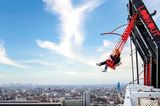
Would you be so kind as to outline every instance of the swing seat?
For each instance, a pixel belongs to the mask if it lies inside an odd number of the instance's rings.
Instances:
[[[109,67],[115,70],[116,69],[114,63],[115,62],[110,59],[109,58],[106,62],[106,63],[108,66]]]

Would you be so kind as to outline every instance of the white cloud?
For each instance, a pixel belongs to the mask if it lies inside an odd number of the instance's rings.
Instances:
[[[65,47],[58,45],[57,45],[53,42],[47,41],[37,40],[36,43],[37,43],[39,47],[53,51],[56,51],[57,53],[61,53],[60,54],[72,59],[76,59],[77,55],[76,57],[75,51],[74,51],[70,48],[63,46]]]
[[[66,71],[65,74],[71,76],[76,75],[75,71]]]
[[[61,40],[60,44],[61,46],[70,47],[72,42],[73,43],[78,45],[82,45],[83,41],[83,34],[82,27],[84,23],[86,14],[90,11],[95,9],[100,4],[100,0],[86,0],[86,2],[81,5],[74,7],[73,8],[72,0],[43,0],[46,5],[46,9],[52,13],[54,13],[58,14],[59,18],[59,19],[61,22]]]
[[[60,47],[59,48],[57,44],[56,46],[53,42],[45,41],[38,40],[36,41],[39,47],[50,50],[51,51],[57,51],[55,52],[59,53],[64,56],[68,57],[70,59],[78,61],[83,63],[84,64],[90,65],[91,66],[95,66],[95,61],[88,57],[86,57],[83,55],[77,52],[76,51],[75,49],[71,50],[73,49],[65,49],[64,47],[64,49]]]
[[[103,40],[103,45],[98,48],[97,51],[100,52],[106,52],[106,49],[109,53],[110,50],[110,48],[111,50],[113,46],[114,48],[115,43],[113,41],[109,40]]]
[[[22,68],[23,66],[11,59],[10,59],[6,53],[6,51],[4,47],[4,43],[2,42],[0,42],[0,64],[3,64],[11,66],[16,67]]]
[[[38,60],[23,60],[25,61],[20,61],[27,64],[36,64],[48,66],[54,65],[46,61]]]
[[[0,78],[5,78],[5,75],[1,74],[0,73]]]
[[[73,6],[72,1],[73,0],[43,0],[43,1],[46,5],[46,10],[47,10],[52,13],[58,15],[60,22],[60,43],[56,43],[48,41],[38,40],[35,42],[37,43],[39,47],[47,49],[52,51],[56,51],[58,53],[71,59],[77,60],[86,63],[86,58],[84,57],[82,57],[80,50],[83,44],[84,38],[84,33],[83,28],[87,13],[93,10],[101,4],[101,0],[87,0],[82,4],[77,6]],[[87,62],[87,64],[91,64],[89,63]],[[85,60],[83,59],[85,58]]]

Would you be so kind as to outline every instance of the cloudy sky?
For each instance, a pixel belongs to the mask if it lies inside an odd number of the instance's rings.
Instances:
[[[107,32],[111,31],[119,25],[127,23],[127,9],[126,5],[129,0],[22,0],[0,0],[0,83],[22,83],[45,84],[102,84],[122,82],[127,82],[131,81],[131,70],[130,53],[129,42],[127,43],[121,56],[122,60],[122,65],[118,67],[114,70],[109,69],[107,73],[102,73],[101,71],[104,67],[98,68],[100,67],[95,66],[96,63],[104,60],[109,56],[110,52],[120,37],[111,35],[107,36],[100,36],[100,33]],[[158,13],[154,18],[158,26],[160,27],[160,0],[144,0],[145,3],[151,12],[152,12],[156,9]],[[122,33],[124,29],[123,28],[117,31],[118,33]],[[140,64],[140,70],[142,70],[141,63]]]

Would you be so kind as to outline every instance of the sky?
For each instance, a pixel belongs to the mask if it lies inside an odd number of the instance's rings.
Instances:
[[[103,61],[107,59],[119,38],[120,37],[112,35],[102,36],[99,35],[104,32],[109,32],[118,26],[127,23],[127,6],[128,0],[0,0],[0,83],[15,83],[48,84],[63,84],[111,84],[119,82],[126,83],[130,82],[132,79],[131,71],[130,50],[129,43],[128,41],[122,53],[121,57],[122,65],[115,70],[109,69],[107,73],[100,72],[105,67],[97,67],[96,63]],[[144,0],[145,3],[148,9],[152,12],[156,9],[158,14],[153,18],[160,28],[160,0]],[[124,28],[117,30],[118,33],[123,33]],[[140,70],[142,70],[141,64],[139,66]],[[143,63],[139,59],[140,64]]]

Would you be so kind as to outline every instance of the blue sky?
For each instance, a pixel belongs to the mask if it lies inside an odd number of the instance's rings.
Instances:
[[[127,9],[126,5],[129,0],[62,0],[64,1],[56,0],[1,0],[0,3],[0,60],[0,77],[1,83],[22,83],[45,84],[94,84],[117,83],[118,81],[125,82],[129,82],[131,79],[131,69],[130,62],[129,49],[128,42],[123,52],[122,59],[122,65],[115,71],[111,70],[107,73],[100,72],[101,69],[95,66],[95,63],[105,60],[114,46],[118,39],[118,36],[99,36],[100,33],[113,30],[117,26],[122,24],[127,23]],[[151,12],[156,8],[160,14],[159,8],[160,2],[156,0],[149,4],[149,0],[144,0],[147,6]],[[154,18],[159,27],[159,13]],[[118,31],[119,33],[123,33],[123,29]]]

